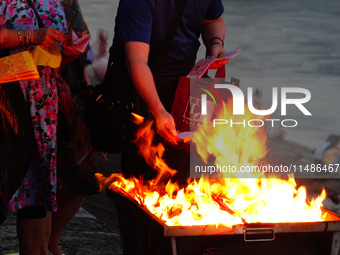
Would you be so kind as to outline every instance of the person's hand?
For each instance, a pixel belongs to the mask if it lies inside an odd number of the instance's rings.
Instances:
[[[52,45],[57,42],[62,42],[63,44],[66,40],[66,35],[58,30],[51,27],[46,27],[34,30],[33,29],[32,43],[39,45],[43,47],[48,47]]]
[[[223,46],[219,44],[213,44],[210,49],[210,55],[206,57],[212,59],[213,59],[222,57],[225,52],[225,50]],[[217,69],[222,66],[223,66],[228,63],[229,59],[220,59],[222,60],[217,60],[212,63],[209,68],[212,69]]]
[[[156,125],[156,129],[158,134],[167,141],[173,144],[177,144],[177,142],[179,139],[177,136],[177,132],[175,128],[175,123],[173,117],[166,111],[164,110],[155,115]]]
[[[72,30],[71,30],[68,35],[65,42],[62,45],[62,51],[64,55],[71,57],[77,57],[82,53],[78,51],[74,48],[74,46],[72,40]]]
[[[72,57],[77,57],[82,53],[78,51],[77,51],[72,44],[67,44],[69,43],[65,44],[66,43],[62,44],[62,53],[67,56]]]

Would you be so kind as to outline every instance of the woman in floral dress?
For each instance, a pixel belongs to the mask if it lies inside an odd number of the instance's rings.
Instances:
[[[21,185],[11,198],[8,205],[10,211],[18,211],[17,226],[20,254],[48,254],[47,245],[49,239],[51,219],[51,211],[57,211],[56,194],[56,135],[58,104],[58,89],[65,84],[58,70],[48,66],[38,66],[40,80],[31,80],[19,81],[25,98],[29,102],[37,149],[27,173]],[[72,57],[79,54],[68,44],[67,27],[64,10],[59,0],[32,0],[45,27],[39,28],[38,21],[33,10],[25,0],[0,0],[0,14],[5,18],[0,32],[1,40],[0,49],[10,49],[11,54],[26,50],[31,50],[36,44],[46,48],[58,42],[63,57]]]

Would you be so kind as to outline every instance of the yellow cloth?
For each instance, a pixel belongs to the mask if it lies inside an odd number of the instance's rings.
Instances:
[[[33,49],[32,54],[34,63],[38,66],[38,65],[45,66],[49,66],[56,69],[60,67],[62,57],[59,48],[57,44],[56,43],[46,48],[42,48],[41,46],[37,46]]]
[[[39,79],[39,74],[36,66],[33,61],[31,54],[27,51],[26,51],[15,54],[6,57],[0,58],[0,83],[5,83],[15,81],[31,79]]]

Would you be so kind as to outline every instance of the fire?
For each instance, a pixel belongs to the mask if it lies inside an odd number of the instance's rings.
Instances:
[[[253,115],[250,111],[246,111],[244,116],[232,116],[232,105],[231,103],[226,105],[224,104],[219,114],[220,119],[227,119],[229,123],[233,123],[234,124],[224,125],[216,124],[215,127],[207,120],[202,122],[192,139],[192,141],[196,144],[198,155],[207,163],[209,155],[213,155],[216,159],[214,163],[220,166],[234,166],[238,170],[245,166],[257,166],[266,154],[266,135],[264,129],[246,126],[249,120],[257,119],[260,120],[258,116]],[[228,172],[226,177],[262,177],[261,174],[252,173],[250,174],[242,174],[238,173],[234,175]],[[218,177],[224,177],[221,173]],[[228,118],[224,118],[227,116],[231,116]]]
[[[321,211],[322,203],[326,196],[324,189],[318,198],[308,202],[305,186],[298,189],[292,174],[283,179],[267,176],[259,171],[251,172],[219,173],[210,178],[204,178],[189,180],[187,186],[181,187],[170,179],[176,171],[168,167],[162,158],[164,148],[162,144],[153,145],[154,132],[151,127],[152,122],[145,121],[138,132],[135,143],[148,164],[158,171],[156,179],[147,182],[134,178],[125,179],[121,174],[113,174],[109,179],[97,173],[97,177],[103,188],[107,187],[133,200],[164,222],[169,226],[218,225],[222,224],[228,227],[238,224],[260,222],[302,222],[323,221],[324,216]],[[256,169],[260,165],[266,165],[264,158],[266,154],[266,136],[263,128],[257,128],[237,124],[231,127],[223,125],[214,126],[205,120],[202,125],[198,128],[192,138],[202,159],[206,164],[211,155],[215,156],[213,164],[223,166],[232,165],[239,169],[246,166],[250,169]],[[241,123],[240,117],[230,116],[230,105],[224,105],[219,116],[224,118],[228,116],[235,123]],[[242,117],[246,123],[252,119],[259,119],[248,112]]]
[[[145,118],[135,113],[131,112],[131,114],[133,117],[132,121],[136,124],[139,125],[141,125],[144,121]]]

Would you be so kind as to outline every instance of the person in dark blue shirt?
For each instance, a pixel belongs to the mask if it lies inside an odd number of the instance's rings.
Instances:
[[[134,93],[134,112],[146,117],[155,119],[157,133],[168,142],[176,144],[178,138],[173,117],[170,114],[180,76],[186,76],[195,65],[197,52],[200,46],[200,35],[206,47],[208,57],[214,58],[225,52],[224,48],[225,26],[221,16],[224,10],[221,0],[187,0],[181,19],[164,60],[157,59],[160,53],[170,29],[173,25],[182,0],[121,0],[117,12],[114,37],[110,52],[109,63],[105,79],[109,81],[113,94],[125,89],[125,94],[130,97]],[[122,164],[121,169],[126,177],[143,174],[143,179],[152,179],[155,175],[155,171],[149,168],[142,159],[138,159],[138,154],[133,145],[127,145],[122,152]],[[122,76],[128,76],[128,82],[118,82]],[[220,66],[227,63],[221,61]]]
[[[110,58],[105,80],[108,78],[112,87],[117,86],[128,87],[127,83],[117,83],[121,76],[128,75],[133,86],[127,90],[130,95],[134,88],[139,96],[133,111],[145,117],[154,117],[158,134],[168,142],[177,143],[177,134],[174,119],[170,114],[178,82],[181,75],[186,76],[195,64],[197,52],[200,46],[199,39],[201,35],[207,50],[207,56],[215,58],[225,51],[224,47],[225,27],[221,16],[224,10],[221,0],[187,0],[183,15],[165,59],[161,61],[161,67],[158,59],[168,33],[173,23],[182,0],[121,0],[118,7],[113,44],[110,50]],[[118,204],[117,212],[123,243],[124,254],[149,254],[150,245],[147,233],[137,232],[141,229],[149,229],[148,222],[140,220],[133,211]],[[137,149],[130,145],[122,151],[122,164],[121,169],[125,177],[143,175],[144,180],[151,179],[156,176],[155,171],[148,167],[143,159],[138,156]],[[187,155],[179,157],[175,154],[167,156],[175,158],[166,162],[188,162]],[[132,231],[130,226],[136,226],[137,230]],[[137,239],[134,232],[140,233]],[[169,166],[179,171],[178,167]],[[117,92],[120,89],[112,89]],[[224,65],[226,61],[219,64]]]
[[[207,56],[214,58],[224,51],[223,44],[225,33],[225,27],[221,16],[224,10],[221,0],[188,0],[179,26],[174,37],[166,58],[157,74],[151,72],[151,68],[163,44],[167,34],[174,20],[175,14],[180,4],[181,0],[126,0],[120,1],[116,19],[115,34],[110,52],[110,59],[115,70],[120,70],[127,68],[133,83],[138,93],[155,119],[158,133],[165,139],[174,143],[177,135],[173,118],[169,115],[180,75],[187,75],[191,69],[195,65],[196,55],[200,45],[199,38],[201,34],[204,43],[207,48]],[[138,112],[145,116],[145,111]],[[114,73],[125,73],[120,71]]]

